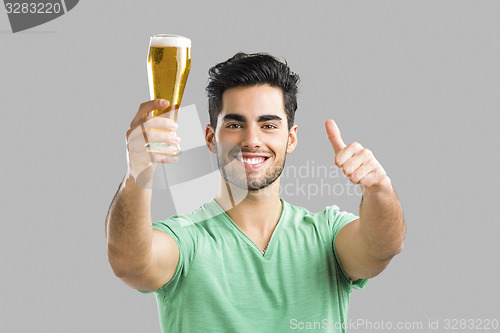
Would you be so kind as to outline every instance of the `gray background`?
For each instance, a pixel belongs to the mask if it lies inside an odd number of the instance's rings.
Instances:
[[[174,33],[191,37],[193,44],[193,66],[182,104],[195,104],[203,123],[208,123],[204,91],[209,67],[239,51],[265,51],[285,59],[302,78],[296,121],[299,125],[299,147],[288,159],[288,165],[298,167],[308,162],[330,167],[334,156],[322,125],[328,117],[336,120],[346,142],[358,141],[373,151],[392,179],[404,206],[408,232],[404,250],[383,274],[371,280],[364,291],[353,291],[349,315],[352,320],[423,322],[426,332],[428,320],[463,319],[500,319],[498,188],[500,184],[498,142],[500,63],[500,2],[496,1],[276,1],[160,1],[131,2],[115,1],[82,1],[72,11],[53,21],[23,33],[11,34],[5,10],[0,8],[0,79],[2,175],[0,332],[159,332],[155,296],[144,296],[124,285],[113,274],[106,260],[104,221],[109,204],[126,170],[125,132],[139,104],[149,98],[145,65],[149,34]],[[284,198],[316,212],[331,204],[358,213],[359,195],[308,197],[299,191]],[[153,216],[161,219],[174,213],[168,191],[156,190]],[[310,176],[300,182],[320,184],[321,179]],[[330,182],[345,183],[346,178],[338,177]],[[364,332],[363,326],[351,331]],[[297,181],[289,178],[282,183]]]

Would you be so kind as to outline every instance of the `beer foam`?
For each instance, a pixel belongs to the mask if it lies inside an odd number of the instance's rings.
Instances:
[[[158,34],[160,35],[155,35],[151,37],[150,42],[150,46],[153,47],[186,47],[190,48],[191,46],[191,40],[187,38],[182,36],[163,34]]]

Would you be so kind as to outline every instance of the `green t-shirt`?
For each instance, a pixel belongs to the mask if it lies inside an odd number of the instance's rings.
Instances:
[[[344,226],[358,217],[352,214],[339,211],[338,206],[331,206],[319,213],[313,214],[303,208],[293,206],[282,199],[283,207],[279,221],[274,231],[264,256],[261,251],[234,223],[218,204],[213,199],[191,214],[173,217],[165,221],[154,223],[154,228],[170,234],[179,246],[179,261],[172,280],[154,292],[156,296],[162,333],[189,332],[229,332],[234,333],[318,331],[325,332],[343,332],[342,323],[346,322],[351,289],[362,289],[368,281],[363,279],[352,282],[344,273],[338,263],[333,245],[336,234]]]

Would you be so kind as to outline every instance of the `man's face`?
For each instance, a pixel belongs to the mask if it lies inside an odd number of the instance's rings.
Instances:
[[[207,142],[212,151],[215,143],[219,167],[221,173],[225,180],[243,189],[258,190],[266,187],[278,179],[284,167],[286,155],[294,150],[296,143],[296,124],[289,131],[287,127],[287,117],[284,109],[283,94],[280,88],[272,87],[268,85],[257,85],[259,86],[231,88],[225,91],[222,98],[222,108],[219,114],[215,134],[209,124],[206,133]]]

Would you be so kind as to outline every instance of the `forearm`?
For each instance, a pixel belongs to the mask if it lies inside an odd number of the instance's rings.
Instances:
[[[388,177],[385,185],[375,189],[363,189],[363,198],[360,207],[360,218],[361,232],[365,248],[369,255],[380,260],[391,258],[402,251],[406,228],[401,204]]]
[[[149,263],[151,259],[151,253],[152,235],[153,231],[150,211],[152,191],[138,186],[132,176],[126,176],[119,188],[111,204],[106,221],[106,233],[107,241],[108,259],[116,275],[121,277],[125,276],[138,275]]]

